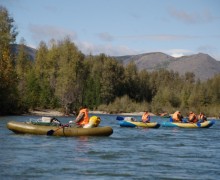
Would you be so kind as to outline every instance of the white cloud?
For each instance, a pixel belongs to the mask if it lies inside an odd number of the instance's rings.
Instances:
[[[195,53],[193,51],[185,49],[171,49],[169,50],[165,50],[164,52],[174,57],[179,57],[192,54]]]
[[[89,55],[87,54],[97,55],[103,53],[110,56],[116,56],[129,55],[138,54],[138,51],[135,50],[125,46],[113,46],[109,44],[104,44],[97,45],[87,42],[78,42],[76,43],[78,47],[84,54]]]
[[[98,36],[101,40],[106,41],[111,41],[115,38],[113,36],[106,32],[102,32],[104,33],[99,33]]]
[[[187,35],[180,35],[164,34],[155,34],[151,35],[142,35],[120,36],[117,37],[118,38],[138,40],[145,40],[162,41],[175,41],[179,40],[192,39],[199,38],[199,36]],[[116,37],[114,38],[116,39]]]
[[[178,10],[174,8],[170,8],[172,9],[169,9],[169,12],[172,17],[176,18],[176,19],[188,24],[201,23],[208,23],[214,21],[215,19],[219,19],[219,17],[215,17],[208,9],[206,9],[199,13],[194,13],[196,12],[191,13],[183,10]]]
[[[138,40],[136,41],[142,40],[163,41],[175,41],[191,39],[201,38],[200,36],[194,35],[188,35],[164,34],[156,34],[144,35],[146,34],[140,35],[132,35],[122,36],[118,36],[110,35],[112,34],[105,32],[103,32],[96,35],[103,41],[110,42],[110,41],[123,39],[124,40]]]
[[[63,39],[68,36],[70,38],[73,40],[75,40],[77,39],[77,35],[76,32],[72,31],[62,28],[53,26],[45,25],[36,25],[30,24],[29,26],[29,30],[31,34],[32,38],[35,42],[39,43],[39,41],[43,40],[47,42],[48,41],[52,39],[54,39],[58,40]]]

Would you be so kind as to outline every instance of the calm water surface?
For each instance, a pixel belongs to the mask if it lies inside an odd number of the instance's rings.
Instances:
[[[98,115],[102,118],[101,126],[111,126],[115,132],[109,137],[61,137],[28,135],[17,135],[7,129],[6,125],[9,120],[22,121],[29,121],[30,118],[40,118],[36,116],[14,116],[0,117],[0,178],[3,179],[66,179],[105,179],[103,180],[114,179],[173,179],[214,180],[219,179],[220,175],[220,121],[216,121],[215,125],[207,129],[197,129],[175,128],[161,127],[157,129],[121,128],[116,120],[116,115]],[[67,123],[72,117],[56,117],[64,123]],[[156,122],[168,121],[168,119],[160,119],[154,116],[152,121],[158,121]]]

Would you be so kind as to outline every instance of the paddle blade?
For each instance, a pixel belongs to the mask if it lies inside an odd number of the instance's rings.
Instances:
[[[201,127],[201,124],[198,122],[196,123],[198,127]]]
[[[173,120],[171,116],[170,118],[170,122],[173,122]]]
[[[118,116],[117,115],[116,120],[122,121],[120,120],[124,120],[124,117]]]
[[[215,120],[211,120],[211,123],[212,125],[215,124]]]
[[[49,130],[47,133],[48,136],[54,135],[52,134],[56,131],[52,130]]]

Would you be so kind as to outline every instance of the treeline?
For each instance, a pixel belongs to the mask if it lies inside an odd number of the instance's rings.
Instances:
[[[13,24],[14,20],[9,16],[8,12],[4,7],[0,7],[0,24],[1,22],[0,32],[0,114],[24,113],[31,109],[42,108],[59,109],[66,113],[70,113],[77,110],[81,105],[86,104],[90,110],[100,110],[113,113],[124,112],[137,112],[147,110],[156,113],[165,111],[171,113],[177,110],[181,110],[183,114],[191,110],[196,112],[203,111],[208,115],[213,116],[219,116],[220,100],[220,74],[205,82],[196,81],[193,73],[187,73],[182,77],[176,72],[162,69],[158,71],[148,72],[146,70],[138,71],[136,65],[132,62],[125,66],[115,59],[104,54],[95,56],[91,55],[85,56],[68,37],[60,41],[51,40],[48,44],[42,41],[38,46],[36,55],[33,62],[25,50],[25,41],[22,39],[19,45],[18,53],[14,54],[11,51],[10,45],[15,42],[17,33]]]

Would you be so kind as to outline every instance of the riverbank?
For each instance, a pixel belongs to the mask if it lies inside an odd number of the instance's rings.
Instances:
[[[74,116],[73,114],[67,115],[65,115],[65,114],[61,112],[56,110],[45,109],[43,110],[30,110],[28,114],[24,114],[27,115],[44,116],[50,116],[48,117],[58,116],[56,117],[63,116]],[[119,113],[116,115],[127,116],[143,116],[141,115],[145,112],[133,112],[131,113]],[[109,114],[109,113],[102,111],[89,111],[89,114]],[[208,119],[213,119],[217,120],[220,118],[212,117],[208,117]],[[156,116],[155,114],[151,113],[150,112],[150,116]]]
[[[60,112],[55,110],[46,109],[44,110],[30,110],[28,114],[27,112],[28,115],[43,116],[64,116],[64,114]]]
[[[54,110],[46,109],[44,110],[30,110],[28,114],[28,115],[43,116],[74,116],[73,114],[67,115],[66,115],[61,112]],[[128,116],[140,116],[144,113],[142,112],[134,112],[132,113],[120,113],[117,115]],[[102,111],[89,111],[89,114],[109,114],[109,113]],[[150,112],[150,116],[155,116],[155,114],[151,113]]]

